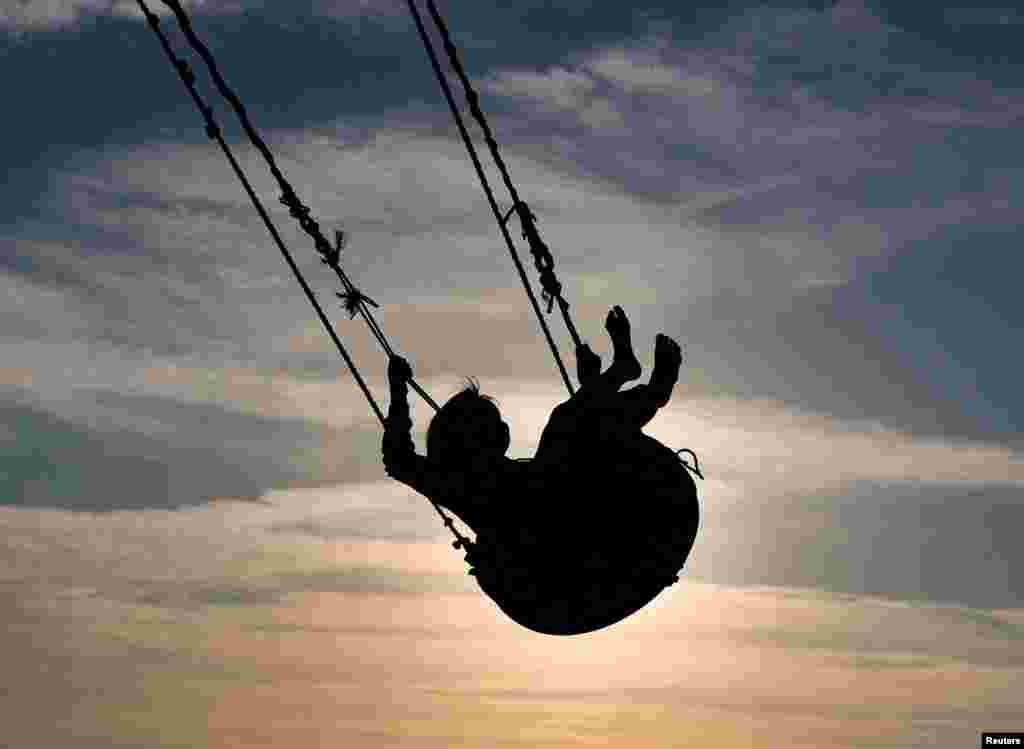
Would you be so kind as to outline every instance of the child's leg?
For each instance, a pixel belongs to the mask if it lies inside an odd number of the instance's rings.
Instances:
[[[616,306],[608,313],[605,326],[613,343],[613,362],[609,368],[597,375],[591,374],[586,380],[581,382],[582,388],[581,392],[586,391],[586,395],[593,394],[602,395],[615,393],[626,383],[640,376],[641,368],[633,350],[630,332],[630,324],[621,307]]]
[[[655,362],[648,386],[658,407],[662,407],[669,402],[674,386],[678,380],[680,368],[682,363],[682,350],[678,343],[673,339],[663,334],[657,334],[655,345]]]
[[[652,420],[659,409],[668,403],[674,386],[678,379],[682,358],[680,347],[674,340],[660,333],[656,338],[655,353],[655,364],[648,384],[636,386],[616,395],[617,405],[615,412],[626,429],[640,429]]]
[[[576,348],[577,368],[577,377],[581,388],[585,388],[589,385],[593,383],[594,379],[600,376],[601,370],[601,360],[599,356],[594,353],[586,343]]]
[[[554,410],[542,434],[534,459],[537,465],[561,465],[567,463],[575,448],[594,438],[603,426],[618,430],[624,418],[641,426],[651,419],[660,405],[644,405],[657,404],[663,389],[648,385],[632,389],[640,391],[621,402],[626,407],[621,409],[619,388],[627,382],[640,376],[641,369],[632,348],[629,322],[621,308],[615,306],[608,314],[606,326],[614,347],[613,364],[604,373],[595,373],[592,368],[574,396]],[[665,378],[665,353],[656,345],[655,370],[650,382],[662,382]],[[583,355],[593,357],[590,361],[579,360],[580,370],[586,371],[597,357],[587,348]],[[679,376],[677,362],[674,376]]]
[[[618,427],[628,432],[641,429],[653,419],[659,409],[656,399],[651,395],[651,387],[646,384],[641,384],[620,393],[616,395],[616,406],[612,412]]]

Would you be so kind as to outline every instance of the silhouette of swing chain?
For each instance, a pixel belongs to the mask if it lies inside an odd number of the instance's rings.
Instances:
[[[381,328],[367,307],[367,302],[378,308],[376,303],[357,289],[340,265],[341,245],[339,241],[333,248],[320,229],[318,222],[310,215],[311,209],[303,204],[288,181],[278,167],[272,153],[251,122],[239,98],[229,86],[221,74],[209,49],[196,35],[186,12],[178,0],[161,0],[174,14],[187,41],[203,60],[218,91],[234,110],[248,138],[261,154],[282,192],[280,202],[288,208],[290,214],[313,241],[323,263],[332,269],[343,285],[345,292],[338,295],[352,318],[357,312],[367,324],[374,336],[388,355],[393,356],[394,352]],[[410,379],[409,384],[436,412],[440,407],[415,380]],[[383,425],[384,419],[380,410],[372,400],[368,390],[364,387],[364,391]]]
[[[540,276],[548,313],[552,310],[553,303],[557,300],[565,323],[575,346],[580,347],[582,343],[569,313],[569,303],[562,294],[562,285],[554,273],[554,260],[548,247],[541,238],[536,225],[536,218],[525,202],[521,200],[510,176],[488,122],[479,104],[479,97],[465,71],[446,24],[437,8],[434,0],[427,0],[427,7],[440,34],[452,68],[461,81],[470,111],[480,127],[495,163],[513,202],[513,206],[501,220],[506,224],[514,211],[519,217],[523,234],[528,243]]]
[[[195,76],[186,61],[177,57],[159,26],[160,20],[149,8],[143,0],[137,0],[139,6],[158,39],[168,58],[180,77],[205,121],[207,135],[218,143],[285,260],[295,276],[331,339],[334,343],[381,424],[386,426],[386,419],[354,363],[294,260],[230,148],[225,141],[211,110],[195,88]],[[445,526],[455,536],[454,548],[472,550],[472,542],[458,531],[452,519],[434,500],[427,498]],[[419,386],[410,380],[417,392],[437,410],[437,406]],[[335,246],[339,256],[342,243],[340,236]]]
[[[574,393],[572,384],[555,342],[532,289],[524,267],[507,228],[507,217],[502,214],[481,164],[480,160],[424,24],[420,13],[413,0],[406,0],[438,81],[466,148],[510,254],[555,360],[564,383],[570,395]],[[568,304],[561,296],[560,287],[553,273],[553,259],[534,228],[528,233],[525,226],[532,225],[532,216],[525,204],[519,201],[503,163],[497,155],[497,146],[480,111],[478,121],[482,122],[497,159],[506,183],[513,195],[515,202],[513,208],[521,217],[526,216],[530,217],[524,225],[524,234],[530,242],[537,266],[541,271],[542,284],[553,279],[556,285],[551,287],[559,300],[559,304],[575,345],[579,347],[581,343],[576,329],[568,315]],[[539,252],[547,252],[547,261],[537,260]]]

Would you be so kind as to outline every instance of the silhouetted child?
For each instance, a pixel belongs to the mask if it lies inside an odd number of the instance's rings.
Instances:
[[[510,510],[522,509],[524,500],[551,496],[551,486],[588,485],[584,474],[595,460],[614,460],[616,448],[636,440],[641,430],[669,400],[682,362],[680,346],[662,333],[656,337],[654,368],[649,382],[619,393],[621,386],[641,376],[641,368],[632,348],[629,323],[620,306],[609,311],[605,324],[613,345],[613,363],[602,373],[600,358],[585,345],[577,349],[577,373],[582,386],[571,398],[554,409],[532,460],[515,460],[504,457],[510,445],[510,432],[495,402],[472,385],[450,399],[433,418],[427,433],[427,456],[416,455],[410,433],[412,425],[407,398],[407,382],[413,376],[408,361],[394,355],[388,367],[391,399],[383,443],[384,462],[387,474],[455,513],[476,532],[502,527]],[[593,486],[582,494],[595,494]]]

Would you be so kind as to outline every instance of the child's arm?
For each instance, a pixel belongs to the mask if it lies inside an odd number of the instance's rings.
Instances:
[[[394,355],[389,362],[388,372],[391,396],[382,447],[385,467],[387,474],[430,499],[448,507],[457,513],[466,503],[467,485],[466,476],[455,472],[437,470],[426,457],[416,454],[411,435],[412,424],[408,400],[408,381],[413,376],[407,360]]]
[[[383,440],[382,449],[385,468],[388,475],[400,480],[400,476],[408,473],[416,457],[414,445],[410,434],[412,425],[407,395],[408,387],[407,383],[411,376],[411,369],[407,361],[400,357],[394,356],[389,360],[388,373],[390,389],[390,402]]]

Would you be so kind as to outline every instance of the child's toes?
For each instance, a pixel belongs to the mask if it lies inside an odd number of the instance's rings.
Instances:
[[[673,363],[677,365],[682,361],[683,356],[681,347],[674,339],[669,339],[670,343],[670,357]]]
[[[620,306],[615,306],[609,312],[607,316],[605,325],[606,329],[610,335],[616,335],[625,334],[629,332],[630,327],[628,319]]]
[[[677,342],[669,337],[659,333],[656,337],[655,352],[656,363],[660,361],[666,364],[674,365],[680,363],[682,359],[682,355],[681,348]]]
[[[613,309],[616,314],[616,317],[620,326],[624,329],[628,330],[630,326],[629,321],[624,311],[620,306],[616,305]]]

